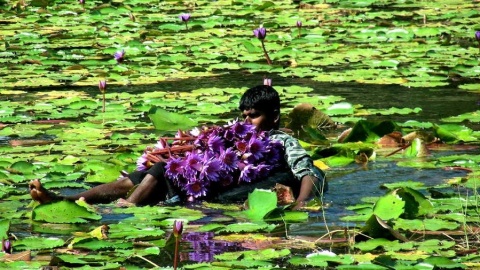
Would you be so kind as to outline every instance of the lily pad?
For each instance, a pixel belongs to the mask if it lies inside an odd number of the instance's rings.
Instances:
[[[32,219],[35,221],[40,221],[52,223],[86,223],[90,220],[100,220],[102,216],[94,212],[92,212],[84,207],[80,206],[74,202],[68,201],[60,201],[52,203],[43,204],[36,207],[32,210]]]

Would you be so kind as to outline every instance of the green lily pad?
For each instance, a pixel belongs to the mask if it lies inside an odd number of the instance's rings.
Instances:
[[[52,223],[85,223],[91,220],[100,220],[102,216],[83,207],[79,205],[74,202],[68,201],[60,201],[52,203],[43,204],[36,207],[32,210],[32,219],[35,221],[40,221]]]

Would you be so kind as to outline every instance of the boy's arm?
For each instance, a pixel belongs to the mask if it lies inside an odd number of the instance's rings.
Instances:
[[[296,200],[296,204],[294,208],[292,209],[297,210],[305,206],[307,200],[311,198],[311,197],[314,193],[315,187],[319,187],[318,186],[319,181],[317,177],[310,175],[304,175],[301,180],[301,184],[299,194]]]
[[[298,209],[304,206],[307,201],[316,193],[322,193],[327,190],[327,184],[325,180],[325,174],[320,169],[315,167],[311,158],[306,151],[300,144],[298,140],[286,134],[274,134],[276,140],[277,139],[283,141],[285,153],[285,159],[294,176],[301,181],[300,190],[296,200],[296,205],[293,209]]]

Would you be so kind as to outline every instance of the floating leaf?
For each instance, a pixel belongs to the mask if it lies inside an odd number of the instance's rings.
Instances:
[[[197,124],[195,121],[182,114],[168,112],[164,110],[157,107],[153,107],[149,112],[149,116],[154,125],[156,129],[166,131],[175,131],[179,129],[185,130],[186,129],[190,129],[196,126]]]
[[[396,219],[397,218],[404,213],[405,202],[402,199],[397,193],[398,190],[395,190],[382,197],[375,203],[375,205],[373,209],[373,213],[379,217],[384,220]]]
[[[88,210],[84,207],[80,206],[74,202],[63,200],[65,201],[61,201],[40,205],[34,208],[32,212],[32,219],[35,221],[40,221],[52,223],[85,223],[89,220],[100,220],[102,216]]]
[[[277,207],[277,196],[275,192],[268,190],[255,189],[252,193],[249,194],[248,199],[248,204],[249,208],[244,213],[252,220],[262,220],[266,215]]]
[[[14,242],[14,249],[17,250],[42,250],[55,248],[63,246],[65,242],[62,239],[53,237],[46,238],[40,237],[25,237],[27,238],[20,239]]]

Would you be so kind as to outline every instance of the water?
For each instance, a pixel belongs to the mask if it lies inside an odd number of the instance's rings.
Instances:
[[[391,183],[411,181],[423,183],[426,188],[444,183],[446,180],[455,177],[461,177],[467,174],[462,171],[448,171],[441,169],[420,169],[397,166],[394,162],[386,161],[380,161],[376,162],[370,162],[366,168],[361,167],[360,165],[354,164],[346,168],[332,169],[328,170],[329,190],[324,197],[324,201],[328,206],[325,211],[326,222],[330,229],[349,228],[364,225],[358,221],[358,223],[342,221],[341,218],[355,213],[345,208],[355,205],[362,202],[362,198],[369,197],[379,197],[384,195],[387,191],[380,185]],[[303,224],[300,226],[292,226],[290,233],[294,235],[321,235],[327,232],[324,220],[321,213],[312,213],[310,216],[310,221],[307,225]],[[429,195],[426,189],[418,190],[425,195]],[[440,155],[440,153],[433,153],[433,155]]]
[[[294,85],[309,87],[314,89],[313,95],[331,95],[344,97],[345,101],[355,105],[359,104],[368,109],[386,109],[392,107],[401,108],[405,107],[412,108],[419,107],[423,109],[419,114],[402,116],[381,116],[377,115],[364,117],[368,119],[384,119],[402,122],[408,120],[414,120],[437,123],[441,123],[441,119],[447,117],[475,111],[479,109],[478,101],[480,97],[476,94],[454,88],[412,89],[396,86],[367,85],[355,84],[328,84],[315,82],[308,79],[286,78],[272,76],[273,84],[278,87]],[[399,167],[392,161],[379,161],[371,162],[364,168],[356,164],[340,168],[333,168],[328,171],[329,189],[325,196],[324,201],[330,205],[325,211],[326,221],[330,229],[335,228],[351,227],[358,224],[341,221],[342,217],[353,213],[345,208],[357,204],[365,197],[377,197],[385,194],[385,190],[380,188],[380,184],[411,180],[425,183],[426,187],[438,184],[452,177],[465,175],[461,171],[446,171],[439,169],[419,169]],[[235,74],[231,74],[210,78],[195,78],[178,81],[169,81],[161,82],[155,85],[112,87],[108,91],[128,92],[132,93],[150,91],[157,89],[163,91],[189,91],[200,88],[217,87],[248,87],[261,83],[263,79],[263,74]],[[294,235],[310,235],[321,236],[327,231],[321,213],[312,213],[308,224],[292,225],[289,234]],[[98,95],[98,89],[94,87],[79,87],[78,90],[86,91],[93,96]],[[126,218],[121,215],[109,215],[106,219],[112,222]],[[4,144],[8,138],[0,137],[0,144]],[[37,91],[46,92],[51,89],[37,89]],[[466,123],[473,128],[477,128],[476,124]],[[236,116],[237,112],[232,112],[232,117]],[[441,154],[433,152],[434,157]]]

